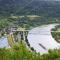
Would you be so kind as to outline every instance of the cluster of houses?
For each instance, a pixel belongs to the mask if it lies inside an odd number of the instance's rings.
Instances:
[[[14,41],[17,42],[22,40],[26,40],[27,38],[28,32],[29,30],[24,29],[26,28],[23,28],[19,27],[21,28],[13,27],[5,31],[10,35],[13,35],[14,37]]]

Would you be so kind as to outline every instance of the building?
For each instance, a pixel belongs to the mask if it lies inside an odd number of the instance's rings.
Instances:
[[[19,42],[18,41],[20,42],[22,40],[26,40],[27,38],[27,37],[29,30],[24,29],[26,28],[21,28],[21,27],[15,30],[12,30],[13,33],[14,31],[13,35],[14,35],[15,42]]]

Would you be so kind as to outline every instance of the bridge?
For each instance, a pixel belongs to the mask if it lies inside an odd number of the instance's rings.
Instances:
[[[50,31],[44,31],[36,33],[38,32],[30,33],[28,34],[37,35],[51,35],[52,32],[53,32],[60,33],[60,31],[54,31],[48,32]],[[43,32],[44,32],[45,33],[41,33]]]

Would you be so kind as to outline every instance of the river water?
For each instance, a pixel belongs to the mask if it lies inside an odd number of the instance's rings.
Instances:
[[[5,48],[3,47],[9,48],[9,46],[8,42],[7,37],[1,37],[0,40],[0,48]]]
[[[48,50],[51,49],[55,49],[60,47],[60,44],[55,41],[51,34],[51,29],[55,27],[57,24],[48,24],[50,25],[45,25],[35,28],[31,30],[30,31],[28,35],[28,40],[30,44],[30,46],[34,48],[35,51],[36,49],[36,52],[40,52],[40,54],[48,53]]]

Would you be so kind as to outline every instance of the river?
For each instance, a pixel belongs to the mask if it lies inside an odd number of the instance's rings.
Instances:
[[[60,44],[55,41],[51,34],[51,29],[55,27],[57,24],[48,24],[50,25],[45,25],[37,27],[31,30],[30,31],[27,38],[28,38],[28,40],[30,44],[30,46],[34,48],[34,51],[35,49],[37,53],[38,52],[41,54],[48,53],[48,50],[51,49],[55,49],[60,47]]]
[[[9,48],[10,47],[8,43],[7,37],[1,37],[0,40],[0,48],[5,48],[3,47]]]
[[[48,50],[51,49],[60,48],[60,44],[54,40],[54,39],[51,34],[51,29],[53,28],[58,24],[50,24],[48,25],[44,25],[34,28],[33,29],[29,31],[28,35],[27,39],[28,37],[28,41],[30,44],[30,46],[34,48],[35,51],[36,49],[37,54],[39,52],[41,54],[48,53]],[[4,37],[0,38],[0,48],[6,47],[10,47],[9,46],[8,42],[7,37]]]

